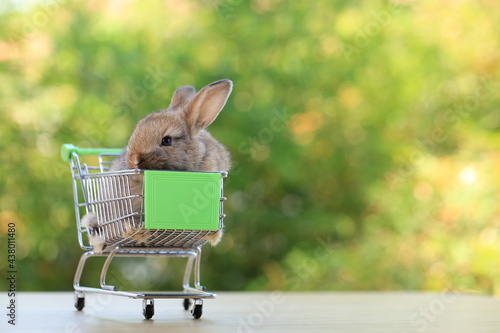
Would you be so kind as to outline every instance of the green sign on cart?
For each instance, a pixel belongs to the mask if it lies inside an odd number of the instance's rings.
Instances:
[[[221,191],[221,173],[197,172],[162,171],[145,170],[144,175],[144,199],[145,229],[173,229],[196,230],[219,230],[219,215]]]

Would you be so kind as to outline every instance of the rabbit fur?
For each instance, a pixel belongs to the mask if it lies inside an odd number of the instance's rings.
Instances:
[[[175,91],[168,108],[150,114],[139,121],[131,136],[123,153],[113,161],[109,171],[137,169],[191,171],[228,171],[231,166],[230,154],[225,147],[214,138],[205,128],[213,122],[224,106],[232,90],[232,81],[226,79],[211,83],[203,88],[198,93],[193,86],[182,86]],[[142,194],[143,186],[143,175],[135,175],[130,177],[132,195]],[[106,246],[102,237],[96,233],[89,233],[89,239],[96,252],[102,252]],[[149,236],[149,231],[138,232],[127,228],[123,236],[130,236],[139,242],[146,242]],[[82,220],[82,226],[94,227],[98,224],[97,219],[93,213],[89,213]],[[134,212],[142,211],[142,198],[133,198],[132,204]],[[219,231],[208,239],[213,246],[221,240],[222,230]]]

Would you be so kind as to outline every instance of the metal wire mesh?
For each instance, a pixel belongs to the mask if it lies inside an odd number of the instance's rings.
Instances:
[[[79,227],[80,232],[88,231],[91,236],[97,235],[104,240],[107,247],[169,247],[176,248],[201,246],[211,238],[217,235],[222,230],[194,230],[172,229],[144,229],[143,198],[142,194],[134,194],[132,187],[137,185],[135,177],[143,177],[142,170],[133,170],[113,172],[108,171],[111,163],[103,153],[99,158],[99,167],[93,166],[81,165],[77,155],[72,169],[74,185],[77,186],[79,181],[82,191],[83,201],[75,194],[75,203],[77,211],[84,206],[87,213],[94,213],[97,224],[87,229]],[[221,200],[220,213],[222,220],[222,202]],[[77,218],[81,223],[79,214],[77,212]]]

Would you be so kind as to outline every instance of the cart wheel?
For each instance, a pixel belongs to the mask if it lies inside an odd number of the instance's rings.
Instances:
[[[186,298],[185,300],[184,298],[183,305],[184,309],[187,310],[189,309],[190,305],[190,299]]]
[[[144,299],[143,302],[143,314],[145,318],[146,319],[150,319],[153,317],[154,313],[154,300],[152,299]]]
[[[74,303],[75,308],[79,311],[82,311],[85,305],[85,298],[83,297],[78,297],[76,294],[75,299],[75,305]]]
[[[202,314],[202,310],[203,306],[202,300],[198,299],[197,299],[195,300],[194,301],[194,305],[191,311],[192,315],[195,319],[197,319],[201,318]]]
[[[195,320],[201,318],[202,314],[202,307],[204,307],[200,304],[196,304],[193,309],[192,314]]]

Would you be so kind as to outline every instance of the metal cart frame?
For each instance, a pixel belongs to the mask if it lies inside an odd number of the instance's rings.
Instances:
[[[92,293],[109,294],[143,300],[143,314],[146,319],[152,318],[154,314],[154,299],[162,299],[166,298],[183,299],[184,310],[190,310],[194,318],[198,319],[202,316],[203,298],[215,298],[216,294],[207,291],[200,283],[200,270],[201,246],[208,241],[207,238],[222,230],[224,217],[223,208],[223,179],[227,176],[227,172],[218,172],[221,177],[221,188],[219,216],[219,231],[164,229],[150,230],[144,228],[143,212],[130,212],[132,205],[130,200],[138,200],[126,186],[123,193],[113,198],[99,196],[99,186],[95,185],[100,181],[123,181],[124,185],[128,185],[128,177],[142,174],[143,170],[108,171],[113,159],[121,153],[122,149],[82,149],[69,144],[64,144],[61,149],[61,156],[65,161],[69,161],[71,172],[78,239],[80,247],[85,251],[82,255],[76,270],[73,285],[75,292],[75,307],[79,312],[85,307],[85,293]],[[182,285],[182,291],[176,292],[139,292],[123,291],[114,286],[106,284],[106,277],[110,264],[115,257],[178,257],[187,259]],[[100,288],[81,286],[80,281],[87,259],[93,257],[106,257],[100,275]],[[143,244],[132,237],[120,237],[118,230],[123,230],[122,224],[127,224],[132,227],[135,234],[148,230],[151,240]],[[96,212],[100,210],[99,228],[82,227],[82,213]],[[121,217],[104,215],[102,205],[108,205],[116,199],[121,199],[120,210],[123,210]],[[87,236],[98,233],[106,240],[106,248],[101,252],[95,251]],[[94,155],[98,157],[99,165],[91,165],[83,164],[79,158],[84,155]],[[192,278],[193,285],[189,284]]]

